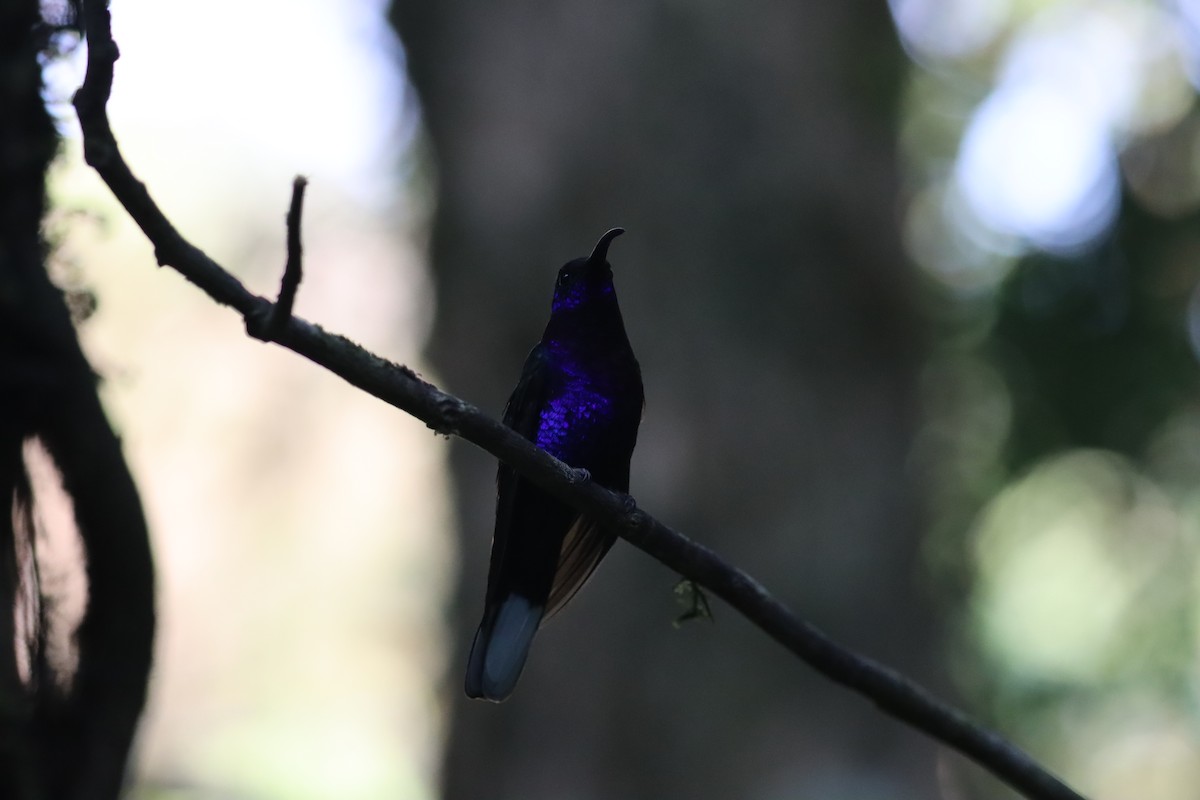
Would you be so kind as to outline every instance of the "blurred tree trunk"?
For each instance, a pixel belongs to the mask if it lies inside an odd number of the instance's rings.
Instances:
[[[885,4],[827,0],[733,4],[569,0],[558,3],[396,2],[392,11],[423,111],[439,189],[431,250],[440,299],[431,356],[449,388],[498,413],[546,319],[555,271],[568,258],[586,254],[602,230],[617,224],[629,229],[610,252],[629,333],[646,375],[647,408],[633,474],[633,494],[651,511],[748,569],[792,606],[839,638],[938,687],[939,632],[916,586],[918,519],[904,462],[914,429],[913,390],[922,344],[909,267],[899,246],[895,114],[905,64]],[[933,795],[935,750],[922,737],[885,720],[869,705],[817,678],[720,605],[716,624],[673,628],[672,574],[620,545],[569,609],[542,631],[514,699],[499,707],[466,701],[457,684],[481,605],[493,509],[493,462],[461,447],[455,452],[465,546],[451,728],[444,780],[447,798],[926,797]]]
[[[36,0],[0,0],[0,504],[0,684],[0,797],[15,800],[115,800],[122,788],[126,760],[145,698],[154,630],[153,575],[147,532],[138,495],[97,395],[96,378],[81,351],[64,296],[51,282],[46,270],[47,246],[42,236],[46,172],[58,145],[58,136],[42,97],[40,56],[48,47],[48,32]],[[55,470],[84,557],[88,605],[82,619],[69,619],[57,604],[54,579],[40,580],[37,572],[46,566],[34,551],[44,540],[49,517],[28,469],[25,446],[34,441]],[[47,629],[63,626],[75,649],[75,665],[59,662],[46,650]]]

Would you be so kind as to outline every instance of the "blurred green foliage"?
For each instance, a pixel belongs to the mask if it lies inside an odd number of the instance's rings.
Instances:
[[[1140,83],[1133,108],[1154,109],[1155,119],[1132,117],[1108,130],[1123,182],[1114,223],[1081,245],[1055,249],[989,223],[986,212],[965,203],[956,157],[974,112],[1014,62],[1010,54],[1067,20],[1110,13],[1115,24],[1155,9],[1133,1],[1088,5],[1052,2],[1008,12],[1007,20],[979,50],[947,60],[921,53],[918,45],[902,139],[914,191],[907,232],[910,253],[927,272],[927,301],[937,325],[922,383],[924,422],[912,459],[931,500],[927,561],[949,607],[960,609],[955,670],[959,688],[995,723],[1074,779],[1088,796],[1162,800],[1192,798],[1200,778],[1200,638],[1197,552],[1200,548],[1200,295],[1200,163],[1194,89],[1166,115],[1154,81]],[[1183,10],[1152,19],[1172,36],[1138,57],[1162,62],[1162,48],[1178,47],[1172,68],[1182,77],[1191,30]],[[1060,59],[1085,59],[1064,42]]]

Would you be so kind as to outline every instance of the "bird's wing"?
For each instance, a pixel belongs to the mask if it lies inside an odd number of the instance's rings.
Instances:
[[[616,537],[608,533],[587,516],[580,516],[565,535],[559,559],[546,607],[543,623],[561,609],[585,583],[614,542]]]
[[[539,344],[530,351],[523,368],[520,380],[510,396],[503,415],[503,422],[525,438],[535,441],[540,417],[540,411],[546,396],[549,371],[548,362],[543,345]],[[497,495],[496,522],[492,545],[486,602],[491,603],[500,588],[498,582],[505,559],[511,527],[522,482],[518,474],[501,460],[497,474]]]
[[[535,439],[540,418],[540,412],[546,396],[547,380],[550,370],[549,358],[543,345],[539,343],[530,352],[523,367],[520,379],[509,398],[504,411],[503,422],[528,439]]]

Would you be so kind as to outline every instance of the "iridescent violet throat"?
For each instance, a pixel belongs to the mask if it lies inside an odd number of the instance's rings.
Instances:
[[[519,381],[506,406],[504,423],[570,466],[587,471],[595,482],[615,491],[628,492],[631,460],[644,403],[641,373],[626,334],[606,256],[610,242],[624,230],[616,227],[603,234],[590,256],[569,261],[558,272],[550,318],[541,340],[528,355]],[[575,594],[613,544],[616,535],[518,475],[502,461],[499,468],[496,518],[483,617],[472,644],[465,682],[466,695],[497,702],[509,697],[520,675],[537,629]]]

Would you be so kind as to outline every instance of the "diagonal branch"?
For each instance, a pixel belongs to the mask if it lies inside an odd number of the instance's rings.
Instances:
[[[179,234],[124,162],[108,122],[105,108],[111,89],[117,49],[113,42],[106,0],[86,0],[83,14],[90,53],[85,81],[74,100],[83,133],[85,156],[155,247],[158,263],[171,266],[215,300],[242,313],[251,335],[272,340],[336,374],[354,386],[414,416],[438,433],[459,436],[482,448],[560,499],[603,520],[633,545],[722,598],[780,644],[829,679],[867,697],[888,714],[962,753],[1032,800],[1084,800],[1016,746],[886,666],[844,648],[780,603],[754,578],[640,509],[631,498],[605,489],[466,402],[420,379],[411,369],[384,360],[351,341],[294,316],[247,290],[240,282]],[[261,321],[275,317],[278,327],[270,337],[259,336]],[[298,209],[292,230],[298,235]]]

